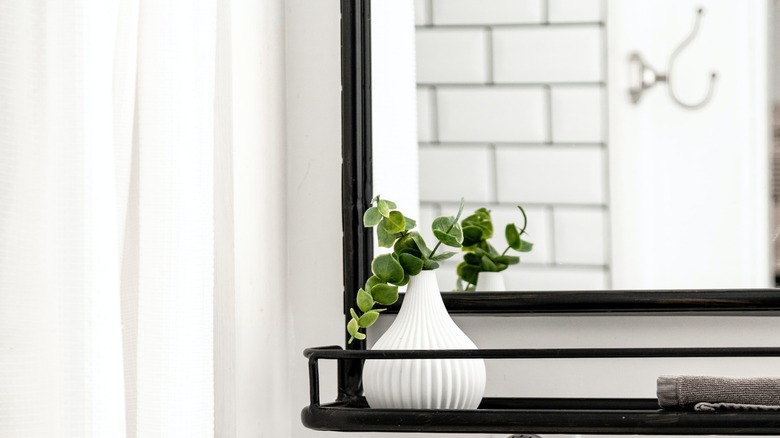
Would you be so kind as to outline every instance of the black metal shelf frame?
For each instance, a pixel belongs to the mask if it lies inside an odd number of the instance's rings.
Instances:
[[[401,359],[435,359],[458,358],[513,359],[637,358],[734,357],[780,357],[780,347],[704,348],[607,348],[585,349],[501,349],[479,350],[344,350],[338,346],[307,349],[303,354],[309,359],[310,393],[310,405],[302,411],[302,422],[311,429],[352,432],[514,433],[520,431],[524,433],[631,434],[709,434],[732,435],[780,435],[780,412],[701,412],[660,410],[656,399],[518,398],[484,398],[477,410],[370,409],[363,397],[341,398],[334,403],[324,404],[320,403],[318,360],[323,359],[361,362],[368,359],[396,360]]]
[[[518,359],[629,358],[668,357],[779,357],[779,347],[702,348],[536,349],[391,351],[367,351],[365,341],[355,341],[344,348],[336,346],[307,349],[304,354],[309,359],[310,405],[303,409],[302,420],[307,427],[319,430],[371,432],[506,433],[697,434],[749,435],[780,435],[780,412],[699,412],[659,410],[656,399],[514,398],[484,398],[477,410],[426,410],[370,409],[362,395],[362,368],[366,359],[455,358]],[[347,322],[350,318],[349,309],[355,306],[355,292],[370,275],[373,241],[371,231],[362,227],[362,217],[372,198],[370,0],[341,0],[342,86],[342,197],[344,272],[344,315]],[[763,315],[780,316],[780,293],[774,289],[744,290],[506,292],[476,294],[442,293],[449,313],[504,316],[521,315],[641,314],[758,316]],[[319,359],[338,361],[338,399],[322,405],[319,394]],[[386,312],[397,313],[404,296]]]

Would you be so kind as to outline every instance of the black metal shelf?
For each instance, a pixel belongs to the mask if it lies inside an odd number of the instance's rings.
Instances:
[[[780,412],[720,412],[666,411],[658,409],[656,399],[515,399],[485,398],[477,410],[401,410],[368,408],[363,399],[305,408],[302,414],[303,423],[308,427],[317,430],[353,432],[493,433],[576,434],[657,434],[780,435]]]
[[[337,346],[307,349],[304,354],[309,360],[311,404],[302,410],[302,423],[311,429],[350,432],[521,433],[557,434],[562,433],[593,434],[705,434],[736,435],[780,435],[780,412],[737,411],[729,412],[704,412],[660,410],[656,399],[552,398],[484,398],[476,410],[393,409],[371,409],[362,396],[342,396],[334,403],[320,404],[318,359],[338,360],[340,366],[348,362],[372,359],[433,359],[456,358],[528,359],[702,357],[780,357],[780,347],[704,348],[623,348],[601,349],[504,349],[482,350],[356,350],[346,351]]]

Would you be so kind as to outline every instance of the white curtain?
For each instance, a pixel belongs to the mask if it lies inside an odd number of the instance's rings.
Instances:
[[[264,227],[265,210],[283,211],[283,202],[272,195],[258,206],[258,199],[269,187],[244,188],[235,180],[250,171],[284,168],[283,142],[279,138],[253,137],[238,120],[258,117],[257,108],[247,108],[233,97],[262,98],[235,89],[264,78],[237,76],[236,70],[256,68],[263,44],[281,48],[276,34],[255,35],[250,47],[236,45],[235,20],[239,29],[248,29],[244,1],[92,0],[52,1],[11,0],[0,2],[0,437],[205,437],[216,436],[249,436],[241,422],[242,398],[278,397],[277,393],[263,394],[263,388],[285,387],[284,366],[276,366],[272,385],[246,380],[241,371],[252,367],[262,353],[285,337],[284,331],[246,341],[247,330],[259,329],[253,321],[242,321],[266,301],[241,298],[269,293],[276,307],[263,324],[285,327],[286,309],[273,298],[283,293],[284,258],[279,256],[277,277],[264,279],[274,290],[261,290],[250,274],[262,244],[271,253],[284,249],[273,240],[251,239],[250,227]],[[254,103],[267,113],[284,107],[280,98]],[[290,426],[271,418],[266,431],[283,431]],[[283,119],[272,119],[271,133],[284,133]],[[283,62],[273,58],[267,62],[283,72]],[[244,209],[260,212],[242,216]],[[259,151],[247,158],[246,149]],[[241,222],[260,216],[257,223]]]

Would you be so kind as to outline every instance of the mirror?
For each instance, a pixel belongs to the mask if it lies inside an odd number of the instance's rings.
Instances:
[[[519,254],[522,262],[502,272],[507,290],[681,289],[773,287],[775,279],[772,179],[772,104],[779,101],[773,67],[779,61],[771,36],[779,18],[773,0],[372,0],[372,80],[374,191],[396,201],[408,215],[427,225],[439,214],[455,214],[460,197],[466,198],[466,215],[481,207],[490,208],[497,236],[491,241],[500,252],[506,245],[502,231],[507,223],[523,222],[516,205],[522,205],[528,214],[527,239],[535,244],[533,252]],[[458,255],[438,271],[441,290],[455,289]]]

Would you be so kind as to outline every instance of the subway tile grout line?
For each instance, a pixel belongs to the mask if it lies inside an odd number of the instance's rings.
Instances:
[[[553,121],[552,94],[552,88],[549,84],[544,86],[545,90],[546,108],[547,123],[546,127],[547,129],[546,133],[547,137],[546,145],[551,145],[554,143],[553,128],[554,130]]]
[[[493,204],[498,204],[498,180],[497,157],[497,152],[496,147],[493,143],[488,145],[489,150],[488,171],[490,176],[489,187],[489,202]]]
[[[550,24],[549,15],[549,0],[541,0],[542,15],[543,23],[544,25],[548,25]]]
[[[571,142],[520,142],[485,140],[464,141],[452,140],[446,141],[433,141],[429,142],[421,141],[418,144],[422,146],[449,145],[459,147],[480,147],[488,144],[492,144],[498,146],[533,147],[545,147],[550,146],[562,149],[567,148],[586,148],[593,147],[604,148],[607,144],[600,142],[581,142],[577,143]]]
[[[432,86],[430,96],[430,109],[431,116],[430,120],[431,126],[431,136],[435,143],[440,143],[439,128],[439,117],[438,94],[438,89],[436,86]]]
[[[522,207],[535,208],[562,208],[586,210],[608,211],[608,207],[603,204],[571,203],[553,202],[549,203],[545,202],[525,202],[520,200]],[[459,205],[459,200],[451,199],[453,200],[421,200],[419,203],[429,205],[441,205],[442,207],[455,208]],[[516,207],[518,201],[506,202],[499,201],[494,203],[494,206],[499,207]],[[466,205],[477,205],[477,202],[468,202],[467,200]]]
[[[548,215],[548,223],[547,223],[549,232],[548,233],[549,245],[550,259],[552,264],[558,264],[557,255],[555,234],[554,208],[552,205],[547,205],[546,207]]]
[[[426,14],[427,12],[427,24],[433,26],[434,21],[433,18],[433,0],[426,0],[428,1],[424,4],[427,9]]]
[[[492,23],[488,24],[482,23],[444,24],[435,24],[415,25],[416,30],[424,29],[428,30],[433,29],[474,29],[483,28],[487,26],[504,29],[507,28],[544,28],[597,27],[604,27],[603,21],[584,21],[582,22],[556,22],[550,23],[540,22],[518,23]]]
[[[486,29],[486,36],[485,40],[486,42],[486,79],[487,85],[494,85],[494,62],[493,39],[493,28],[489,26]]]
[[[416,87],[426,87],[453,88],[504,88],[521,87],[525,88],[556,87],[590,87],[607,86],[606,82],[602,81],[595,81],[565,82],[566,81],[557,82],[494,82],[491,70],[490,82],[418,82]]]
[[[603,161],[604,201],[606,205],[604,219],[604,236],[603,241],[604,261],[608,268],[608,275],[605,276],[605,287],[610,290],[614,288],[611,268],[613,260],[612,249],[612,230],[610,186],[611,188],[610,167],[609,126],[609,105],[607,93],[607,86],[604,84],[601,88],[602,110],[601,108],[602,124],[602,140],[606,146],[604,146]],[[608,84],[609,78],[607,49],[608,51],[608,29],[606,24],[607,16],[607,5],[606,0],[601,0],[601,18],[604,23],[601,32],[602,54],[601,53],[602,73],[602,77],[605,84]]]

